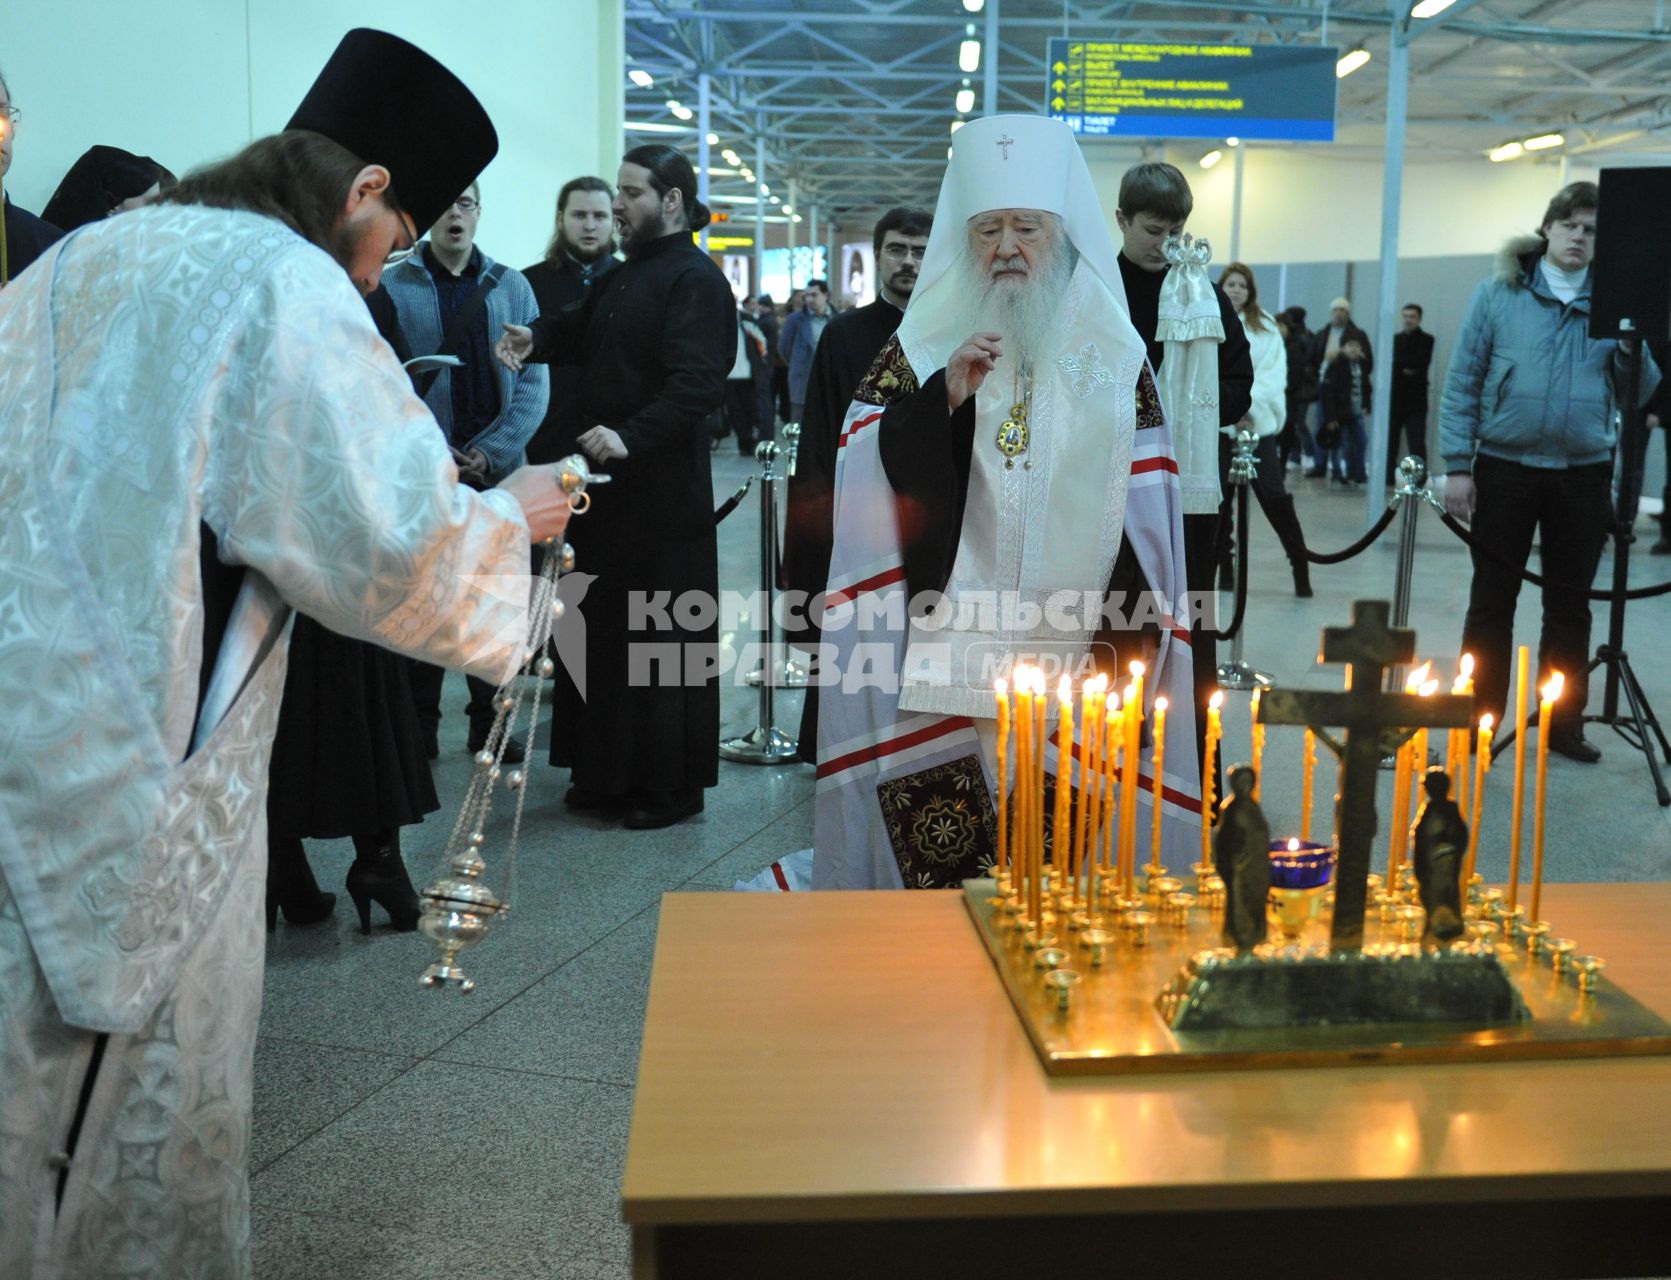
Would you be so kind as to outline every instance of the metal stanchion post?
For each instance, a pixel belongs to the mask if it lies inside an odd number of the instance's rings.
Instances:
[[[761,464],[760,551],[762,592],[765,602],[759,628],[760,642],[764,662],[769,664],[774,639],[773,602],[777,575],[777,547],[775,469],[779,448],[775,441],[759,442],[755,451],[756,460]],[[773,703],[774,680],[762,679],[759,688],[759,720],[755,728],[741,736],[722,740],[718,752],[723,758],[737,762],[766,765],[790,763],[798,757],[798,742],[775,727]]]
[[[759,687],[766,673],[769,669],[778,688],[805,688],[810,680],[807,668],[795,660],[786,645],[782,659],[773,658],[745,676],[745,682],[751,687]],[[781,435],[787,447],[787,462],[783,473],[785,478],[795,477],[798,452],[798,445],[801,429],[799,423],[788,423],[782,428]]]
[[[1392,611],[1392,626],[1402,628],[1407,627],[1415,556],[1418,512],[1423,502],[1434,502],[1433,495],[1424,486],[1426,467],[1421,458],[1412,455],[1402,458],[1397,467],[1400,483],[1391,500],[1392,504],[1400,507],[1398,557]],[[1391,692],[1402,692],[1405,670],[1396,666],[1388,669],[1386,689]]]
[[[1249,515],[1248,487],[1256,476],[1255,452],[1258,442],[1257,433],[1245,430],[1238,432],[1229,470],[1229,482],[1237,488],[1236,500],[1239,545],[1247,540],[1244,533]],[[1245,616],[1232,638],[1230,660],[1220,665],[1217,672],[1219,687],[1232,691],[1249,691],[1270,686],[1273,682],[1271,676],[1255,668],[1243,659]],[[1239,585],[1246,591],[1249,566],[1244,557],[1238,557],[1235,566]]]

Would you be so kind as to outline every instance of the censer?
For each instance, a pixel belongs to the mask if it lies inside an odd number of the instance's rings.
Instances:
[[[567,543],[549,539],[541,544],[545,554],[532,588],[528,648],[525,663],[494,695],[495,717],[483,748],[474,755],[474,772],[443,854],[438,876],[420,894],[419,930],[439,948],[441,958],[427,967],[419,981],[426,987],[454,986],[468,994],[476,985],[459,964],[459,954],[466,948],[480,943],[510,908],[510,894],[526,792],[525,768],[501,766],[505,747],[516,729],[522,728],[530,745],[539,716],[541,689],[556,667],[547,651],[555,623],[561,618],[565,607],[558,597],[558,577],[574,568],[573,550]],[[487,820],[500,787],[514,794],[514,812],[501,889],[496,893],[485,881],[486,865],[482,858]],[[585,513],[590,504],[589,485],[609,482],[610,476],[592,473],[584,457],[572,454],[556,464],[557,479],[576,515]]]

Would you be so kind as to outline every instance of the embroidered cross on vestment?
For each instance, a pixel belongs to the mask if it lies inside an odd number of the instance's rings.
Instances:
[[[1094,343],[1086,343],[1075,356],[1063,356],[1058,363],[1070,378],[1073,391],[1081,399],[1086,398],[1099,388],[1113,384],[1115,378],[1101,360],[1100,352]]]

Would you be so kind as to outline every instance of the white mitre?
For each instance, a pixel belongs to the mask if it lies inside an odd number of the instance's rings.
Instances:
[[[969,253],[968,219],[994,209],[1036,209],[1058,215],[1079,258],[1056,315],[1055,350],[1039,353],[1029,387],[1030,446],[1019,457],[1006,458],[996,441],[1020,392],[1015,365],[1002,360],[975,395],[975,429],[967,501],[945,602],[924,617],[913,619],[902,676],[901,707],[909,711],[992,716],[991,679],[1009,669],[991,661],[1026,660],[1045,648],[1083,652],[1095,628],[1064,626],[1060,617],[1025,626],[1026,611],[1068,593],[1103,593],[1122,540],[1137,417],[1136,383],[1146,360],[1145,345],[1130,321],[1114,243],[1077,142],[1067,124],[1043,117],[1008,115],[972,121],[955,134],[922,271],[897,336],[919,384],[944,368],[951,353],[969,336],[970,298],[958,296],[958,255]]]

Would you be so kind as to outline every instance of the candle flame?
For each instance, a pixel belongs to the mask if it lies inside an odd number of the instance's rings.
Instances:
[[[1475,668],[1475,662],[1473,656],[1468,653],[1464,653],[1461,657],[1459,666],[1461,676],[1465,679],[1471,679]]]
[[[1123,693],[1122,700],[1127,704],[1131,703],[1135,694],[1135,684],[1128,683]]]
[[[1118,693],[1111,692],[1106,703],[1106,719],[1112,722],[1119,713],[1121,705],[1121,699]]]
[[[1070,704],[1072,700],[1072,686],[1070,677],[1065,674],[1059,680],[1057,692],[1058,700],[1063,704]]]
[[[1005,696],[1008,690],[1007,681],[1002,677],[998,677],[995,682],[995,691],[997,696],[1001,698]]]
[[[1564,676],[1557,670],[1551,676],[1541,692],[1542,700],[1552,703],[1559,699],[1564,687]]]
[[[1291,837],[1288,842],[1288,850],[1291,852],[1298,852],[1301,843],[1299,839]]]
[[[1439,681],[1436,679],[1431,679],[1422,683],[1418,691],[1420,697],[1430,697],[1434,695],[1439,687]]]
[[[1213,692],[1209,700],[1209,707],[1216,709],[1222,708],[1224,701],[1224,694],[1222,690]]]
[[[1168,701],[1164,695],[1156,698],[1154,704],[1154,708],[1157,713],[1162,713],[1168,708]]]
[[[1105,673],[1098,673],[1085,686],[1086,690],[1100,696],[1106,692],[1110,684],[1109,676]]]
[[[1421,666],[1414,669],[1407,675],[1405,690],[1407,694],[1414,694],[1418,693],[1423,682],[1427,680],[1431,667],[1431,662],[1424,662]]]
[[[1482,715],[1480,722],[1480,727],[1482,731],[1489,731],[1492,727],[1494,723],[1494,716],[1490,713],[1486,713]]]

